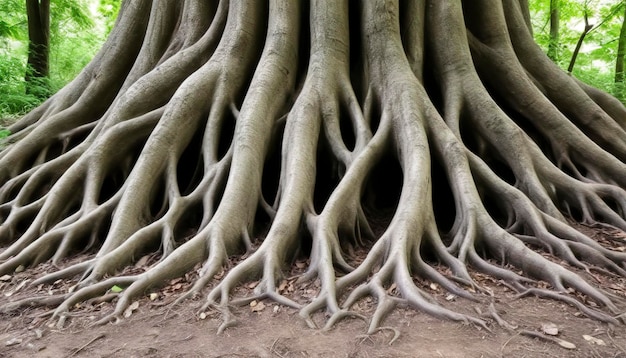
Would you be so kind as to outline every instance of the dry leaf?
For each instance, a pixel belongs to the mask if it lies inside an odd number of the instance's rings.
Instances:
[[[152,301],[156,300],[158,298],[158,294],[156,293],[152,293],[149,295],[149,299]]]
[[[12,276],[7,274],[8,275],[3,275],[5,276],[0,277],[0,281],[6,282],[11,280]]]
[[[306,262],[302,261],[297,261],[295,264],[297,268],[302,269],[306,267]]]
[[[247,288],[252,289],[254,289],[259,283],[259,281],[253,281],[255,282],[251,282],[247,284]]]
[[[452,301],[457,297],[453,294],[448,294],[450,295],[447,295],[445,299],[448,301]]]
[[[263,302],[259,302],[252,306],[251,307],[251,311],[254,312],[259,312],[265,309],[265,306]],[[255,302],[257,301],[252,301]]]
[[[607,344],[601,339],[599,339],[589,335],[583,335],[583,337],[584,339],[592,344],[604,346]]]
[[[435,283],[431,283],[429,287],[430,287],[431,290],[436,291],[438,290],[439,286]]]
[[[559,330],[557,326],[553,323],[543,323],[541,327],[542,332],[548,335],[555,336],[556,336],[559,334]]]
[[[278,292],[281,293],[285,292],[285,291],[289,285],[288,281],[287,280],[283,280],[280,284],[278,288]]]
[[[560,339],[556,339],[558,344],[562,347],[568,349],[572,349],[570,350],[576,349],[576,345],[570,342]]]
[[[199,318],[202,320],[206,319],[207,316],[205,312],[201,312],[199,315]]]
[[[135,267],[138,268],[145,266],[150,258],[150,255],[146,255],[142,257],[136,262]]]
[[[139,307],[139,303],[138,301],[134,301],[129,307],[128,306],[124,312],[123,316],[126,318],[130,317],[135,310]]]

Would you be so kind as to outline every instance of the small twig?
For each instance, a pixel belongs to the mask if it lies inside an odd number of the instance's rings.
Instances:
[[[105,337],[105,333],[101,333],[79,348],[74,351],[74,352],[67,356],[67,358],[69,358],[75,355],[83,350],[88,346],[98,340]]]
[[[273,343],[271,347],[270,348],[270,352],[269,350],[270,355],[275,354],[281,358],[283,358],[283,357],[279,352],[275,350],[275,347],[280,338],[276,338]]]
[[[378,327],[376,331],[390,330],[391,331],[395,334],[394,335],[387,345],[391,346],[400,336],[400,332],[396,329],[392,327]]]
[[[502,346],[500,350],[502,355],[504,352],[504,350],[508,343],[516,337],[520,335],[520,332],[517,332],[517,333],[509,338]]]

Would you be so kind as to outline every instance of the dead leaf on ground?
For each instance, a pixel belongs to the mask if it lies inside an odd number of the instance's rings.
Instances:
[[[126,318],[130,317],[135,310],[139,307],[139,303],[138,301],[134,301],[129,307],[128,306],[124,312],[123,316]]]
[[[599,345],[601,346],[605,346],[606,344],[603,340],[589,335],[583,335],[583,338],[591,344]]]
[[[251,311],[254,312],[260,312],[265,309],[265,306],[263,302],[257,302],[256,300],[251,302],[250,303]]]
[[[559,330],[557,326],[553,323],[543,323],[541,327],[542,332],[548,335],[555,336],[556,336],[559,334]]]

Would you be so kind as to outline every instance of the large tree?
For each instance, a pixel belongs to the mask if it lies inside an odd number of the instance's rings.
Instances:
[[[54,317],[62,321],[75,304],[104,294],[114,286],[123,287],[109,321],[150,288],[201,267],[191,290],[182,298],[208,291],[206,306],[222,310],[225,328],[231,323],[230,303],[263,298],[301,309],[301,315],[313,327],[312,313],[324,309],[330,314],[329,325],[350,314],[350,305],[369,295],[378,302],[369,328],[373,332],[392,307],[402,302],[438,317],[484,325],[484,320],[440,306],[414,278],[420,277],[464,298],[480,300],[482,290],[470,273],[478,271],[502,281],[517,292],[562,300],[601,321],[618,322],[620,300],[582,278],[590,270],[626,276],[626,253],[609,249],[570,226],[568,217],[589,224],[603,224],[626,230],[626,109],[615,98],[583,84],[556,67],[532,40],[526,0],[410,1],[387,0],[352,2],[346,0],[182,1],[125,1],[115,27],[103,49],[74,81],[11,127],[7,146],[0,154],[0,241],[7,247],[0,255],[0,275],[50,260],[56,264],[79,250],[97,252],[89,259],[39,278],[34,285],[76,276],[77,289],[57,297],[33,297],[4,306],[8,309],[36,303],[57,305]],[[306,257],[308,266],[297,282],[319,280],[320,292],[310,302],[293,301],[279,285],[293,259]],[[125,275],[123,270],[151,251],[160,254],[160,261],[142,273]],[[233,297],[236,286],[259,279],[253,297]],[[369,249],[361,263],[350,252],[361,246]],[[562,259],[570,269],[547,257]]]

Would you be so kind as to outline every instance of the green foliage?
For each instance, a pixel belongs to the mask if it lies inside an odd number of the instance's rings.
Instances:
[[[0,118],[15,114],[25,113],[41,103],[42,99],[36,97],[42,95],[37,90],[47,91],[42,98],[56,91],[73,79],[90,60],[103,43],[117,15],[120,0],[56,0],[51,3],[51,19],[50,78],[41,80],[41,84],[28,89],[34,91],[27,95],[23,77],[28,70],[26,66],[28,39],[25,4],[23,0],[1,0],[0,5]]]
[[[584,28],[584,17],[586,13],[590,23],[594,26],[585,38],[581,51],[578,56],[572,74],[583,81],[593,86],[615,95],[626,103],[626,99],[620,85],[614,84],[615,70],[615,64],[617,53],[618,40],[623,20],[625,0],[560,0],[560,24],[559,49],[556,63],[566,71],[577,42]],[[549,18],[550,20],[549,5],[550,1],[544,0],[530,0],[531,18],[535,39],[542,48],[547,52],[550,37]]]

